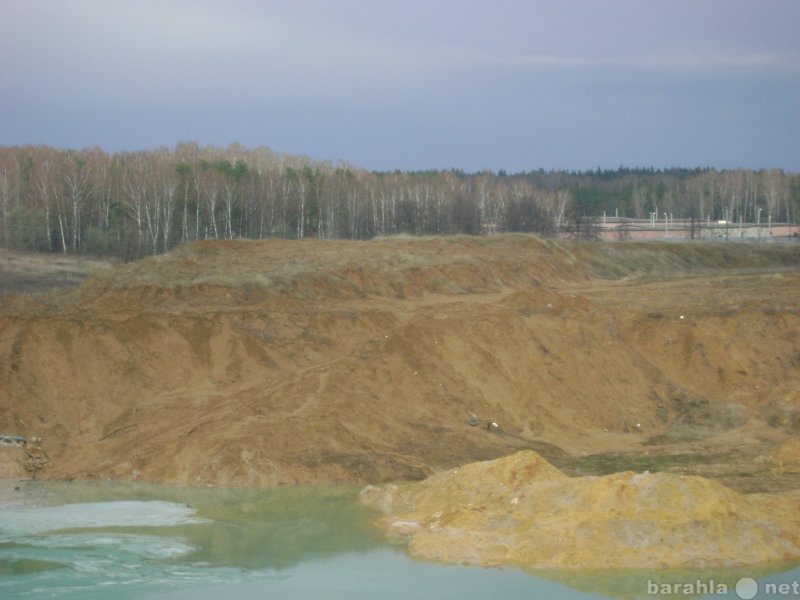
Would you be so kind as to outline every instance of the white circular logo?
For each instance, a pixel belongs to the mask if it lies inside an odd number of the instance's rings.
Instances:
[[[738,597],[744,600],[750,600],[756,596],[758,592],[758,583],[753,579],[749,577],[745,577],[738,580],[735,587],[735,590]]]

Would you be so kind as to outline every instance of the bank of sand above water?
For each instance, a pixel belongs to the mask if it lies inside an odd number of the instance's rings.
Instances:
[[[553,242],[526,236],[498,236],[491,238],[403,238],[358,242],[221,241],[186,244],[171,253],[99,271],[78,287],[31,296],[0,295],[0,433],[42,439],[24,449],[0,447],[0,474],[11,477],[36,475],[44,479],[105,479],[225,485],[325,482],[373,483],[422,478],[443,469],[533,449],[570,475],[595,475],[632,469],[707,475],[745,492],[799,488],[800,478],[791,453],[779,458],[774,451],[800,433],[800,275],[799,245],[586,243]]]
[[[419,483],[365,487],[361,495],[364,502],[387,514],[379,523],[389,538],[407,544],[412,557],[439,562],[496,566],[515,566],[531,569],[677,569],[735,567],[800,561],[800,491],[745,496],[707,478],[660,473],[621,473],[597,477],[567,477],[534,452],[523,451],[508,457],[472,464],[435,475]]]

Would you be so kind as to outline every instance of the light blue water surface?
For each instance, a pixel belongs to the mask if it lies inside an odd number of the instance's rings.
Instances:
[[[377,515],[359,504],[356,487],[330,486],[224,489],[112,483],[0,481],[0,598],[116,598],[208,599],[215,598],[324,599],[515,599],[664,598],[670,596],[650,593],[649,583],[679,582],[728,585],[729,594],[713,598],[737,598],[735,582],[745,576],[757,579],[761,590],[757,598],[775,597],[764,594],[767,582],[793,582],[800,578],[800,570],[787,565],[758,570],[650,573],[634,572],[555,572],[533,574],[520,570],[426,564],[411,560],[401,548],[388,545],[372,524]],[[670,597],[693,597],[681,592]]]

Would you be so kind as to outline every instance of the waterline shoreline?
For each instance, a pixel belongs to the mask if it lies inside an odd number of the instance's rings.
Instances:
[[[358,501],[359,486],[286,486],[275,488],[199,488],[140,483],[15,481],[2,480],[0,486],[0,595],[13,597],[106,598],[111,593],[118,598],[179,600],[183,598],[215,598],[235,593],[238,598],[290,597],[295,598],[397,598],[413,596],[423,598],[548,597],[552,598],[647,597],[648,579],[660,586],[677,582],[714,579],[733,590],[738,579],[750,575],[762,583],[781,583],[780,575],[800,577],[800,569],[784,564],[761,570],[689,572],[529,572],[519,568],[490,569],[419,562],[410,558],[403,547],[389,544],[373,525],[376,514]]]

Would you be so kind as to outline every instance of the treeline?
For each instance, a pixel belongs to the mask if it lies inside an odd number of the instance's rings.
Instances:
[[[247,149],[235,144],[223,149],[183,142],[173,149],[109,154],[99,149],[59,150],[44,146],[0,147],[0,246],[16,250],[113,255],[128,259],[166,251],[180,243],[199,239],[280,237],[285,238],[363,239],[403,233],[412,235],[481,234],[494,230],[535,232],[544,235],[587,232],[586,224],[603,216],[648,219],[652,214],[703,220],[797,222],[800,205],[800,175],[777,170],[627,169],[578,172],[542,170],[512,174],[497,172],[466,173],[456,170],[415,172],[372,172],[343,163],[319,162],[303,157],[280,155],[265,148]]]

